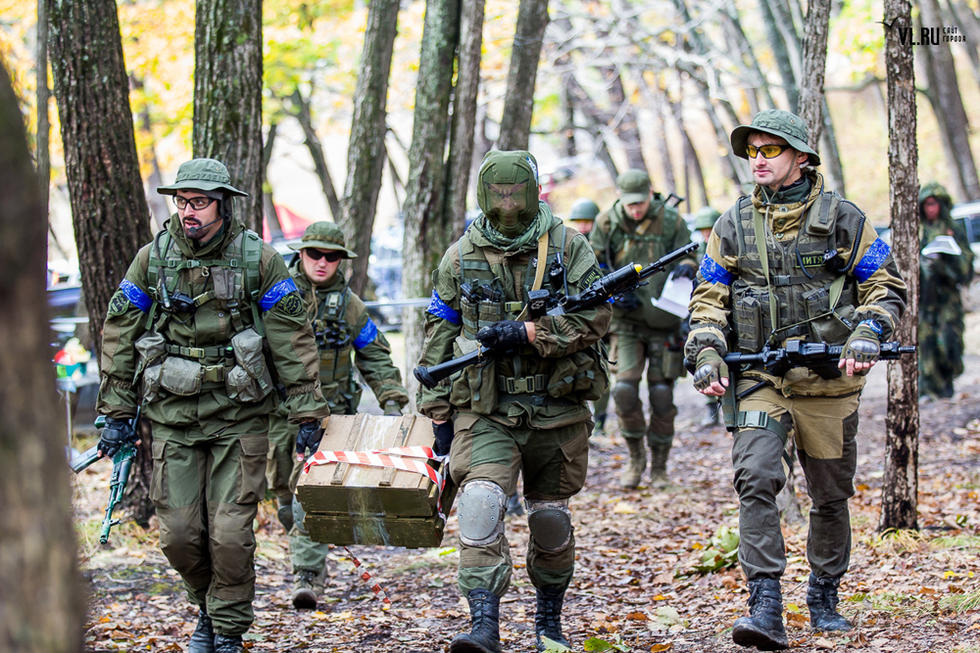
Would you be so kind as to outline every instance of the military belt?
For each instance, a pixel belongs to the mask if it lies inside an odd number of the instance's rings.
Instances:
[[[532,394],[545,391],[547,384],[547,377],[542,374],[538,374],[524,377],[511,377],[497,376],[497,385],[499,390],[508,394]]]
[[[219,383],[224,381],[225,375],[225,367],[221,365],[210,365],[208,366],[202,366],[201,377],[203,383]]]
[[[200,360],[222,358],[227,356],[231,356],[233,351],[231,346],[189,347],[167,344],[165,349],[168,353],[177,355],[182,357]]]

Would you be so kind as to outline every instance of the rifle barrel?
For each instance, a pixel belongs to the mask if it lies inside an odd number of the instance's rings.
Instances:
[[[465,367],[478,361],[485,350],[482,346],[477,349],[469,353],[448,361],[435,365],[427,367],[421,366],[414,368],[413,373],[416,379],[424,386],[429,389],[434,388],[439,382]]]

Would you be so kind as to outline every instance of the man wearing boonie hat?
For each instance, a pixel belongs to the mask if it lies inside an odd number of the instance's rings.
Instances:
[[[621,432],[629,450],[629,461],[620,478],[621,487],[632,490],[639,486],[647,462],[646,447],[650,448],[650,479],[652,484],[662,489],[668,487],[667,462],[674,435],[674,419],[678,411],[672,399],[675,380],[683,375],[681,317],[654,306],[652,301],[660,297],[669,276],[673,274],[693,279],[696,271],[696,259],[688,256],[666,269],[651,276],[644,285],[613,303],[613,318],[610,330],[612,345],[611,360],[615,361],[615,381],[610,394],[615,404]],[[631,169],[620,174],[616,181],[620,198],[598,218],[589,239],[602,269],[611,271],[630,263],[646,265],[691,242],[689,229],[677,210],[660,193],[652,192],[650,178],[645,170]],[[638,389],[645,373],[648,386],[650,417],[646,420]]]
[[[399,415],[408,401],[407,390],[402,386],[400,372],[392,362],[390,345],[370,317],[362,300],[353,292],[339,267],[342,260],[355,258],[357,254],[347,248],[341,228],[332,222],[320,221],[308,226],[301,239],[289,246],[300,254],[288,269],[303,298],[305,311],[312,323],[319,352],[320,386],[333,414],[356,414],[362,390],[354,375],[354,364],[376,396],[386,415]],[[267,473],[269,485],[277,497],[279,518],[289,533],[294,582],[291,600],[296,609],[312,609],[316,607],[328,546],[311,540],[304,525],[305,511],[293,496],[305,455],[317,451],[320,439],[298,441],[296,425],[290,424],[285,413],[279,409],[272,417]]]
[[[252,525],[265,492],[264,464],[268,450],[269,414],[280,404],[275,392],[273,377],[285,388],[284,413],[307,432],[315,432],[329,412],[316,375],[317,349],[302,299],[280,255],[234,217],[232,198],[247,195],[233,186],[225,165],[213,159],[195,159],[180,165],[174,185],[158,187],[159,193],[172,196],[177,211],[153,240],[138,252],[109,305],[104,327],[98,411],[107,417],[98,447],[107,457],[140,437],[131,421],[141,407],[144,430],[152,431],[153,468],[150,493],[160,522],[160,545],[171,564],[180,574],[189,598],[201,611],[187,650],[193,653],[242,653],[242,636],[253,622],[255,536]]]
[[[749,616],[736,620],[731,634],[736,644],[772,651],[789,646],[782,618],[780,579],[787,563],[776,496],[785,484],[789,461],[783,458],[787,437],[793,437],[811,501],[807,554],[811,570],[806,598],[813,630],[848,630],[852,625],[837,612],[838,586],[848,566],[851,537],[847,499],[852,496],[857,451],[858,405],[867,372],[879,358],[879,343],[892,335],[906,304],[907,289],[889,249],[856,206],[824,188],[823,177],[813,169],[821,160],[809,144],[807,127],[800,117],[780,109],[759,112],[749,125],[736,126],[730,138],[734,154],[747,159],[756,185],[751,197],[742,197],[717,221],[709,238],[690,305],[691,327],[685,350],[695,387],[705,395],[723,396],[728,429],[733,431],[734,484],[739,496],[739,560],[749,585]],[[817,370],[796,366],[779,375],[758,366],[743,366],[733,384],[723,357],[728,351],[757,352],[764,346],[783,347],[790,339],[844,346],[839,362]]]

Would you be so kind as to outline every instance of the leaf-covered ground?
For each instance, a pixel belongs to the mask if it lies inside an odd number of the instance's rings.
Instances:
[[[831,635],[810,632],[806,608],[805,521],[783,525],[789,562],[783,585],[789,643],[796,650],[980,653],[980,400],[980,314],[969,314],[967,373],[957,380],[954,399],[922,403],[919,455],[919,531],[881,537],[877,532],[882,482],[886,383],[884,365],[875,367],[862,401],[857,493],[850,503],[854,534],[850,569],[841,588],[841,612],[857,625],[851,633]],[[666,491],[617,489],[616,479],[625,462],[625,450],[617,435],[594,438],[587,487],[572,500],[578,554],[576,576],[565,602],[564,626],[576,652],[592,637],[615,645],[621,651],[729,652],[746,650],[730,642],[731,623],[743,613],[748,592],[737,568],[703,575],[692,572],[719,528],[737,526],[737,501],[731,485],[730,440],[723,428],[700,429],[702,400],[683,379],[676,394],[680,412],[669,472],[675,485]],[[443,652],[452,636],[468,626],[468,611],[454,584],[456,517],[450,517],[443,549],[350,548],[364,566],[355,573],[349,553],[341,547],[333,549],[320,610],[296,613],[289,604],[290,578],[286,539],[268,503],[261,505],[258,523],[256,622],[246,639],[251,651]],[[130,523],[113,530],[110,548],[99,547],[96,536],[108,480],[108,465],[98,465],[77,478],[76,499],[83,571],[92,591],[85,643],[88,651],[183,651],[197,616],[183,595],[179,580],[157,548],[155,528],[145,532]],[[502,639],[505,652],[533,651],[534,592],[523,568],[528,532],[523,518],[508,518],[507,529],[515,565],[512,587],[502,603]],[[392,599],[388,610],[359,574],[365,569]],[[801,480],[799,496],[805,515],[807,506]]]

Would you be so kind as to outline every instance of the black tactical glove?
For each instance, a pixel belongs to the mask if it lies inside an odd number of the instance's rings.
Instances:
[[[872,320],[865,320],[857,325],[844,345],[840,358],[842,360],[853,359],[858,363],[873,363],[877,361],[880,355],[880,341],[881,327]]]
[[[296,453],[304,456],[307,450],[316,452],[318,448],[323,435],[323,431],[318,421],[308,421],[300,424],[296,442]]]
[[[614,306],[628,312],[634,311],[640,308],[641,303],[638,297],[632,292],[626,292],[618,296],[615,300]]]
[[[107,417],[97,447],[98,451],[107,457],[113,457],[124,445],[136,442],[138,438],[130,420]]]
[[[389,400],[384,404],[383,411],[384,415],[389,416],[402,416],[402,409],[395,400]]]
[[[692,265],[688,264],[680,264],[675,268],[674,273],[674,277],[680,277],[687,278],[693,280],[695,279],[697,270]]]
[[[433,450],[435,454],[441,456],[449,454],[452,441],[454,437],[454,428],[452,419],[439,424],[432,422],[434,437],[434,441]]]
[[[508,320],[504,320],[482,328],[476,333],[476,339],[484,346],[488,348],[507,348],[527,344],[528,338],[525,326],[523,322]]]

